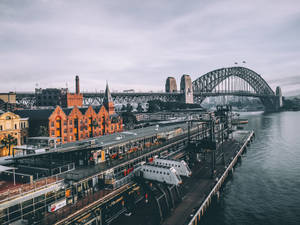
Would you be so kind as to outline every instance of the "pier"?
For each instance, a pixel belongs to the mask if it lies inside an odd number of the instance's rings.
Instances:
[[[165,225],[181,225],[185,224],[192,225],[197,225],[205,214],[211,204],[214,199],[219,199],[220,195],[220,189],[229,175],[233,173],[234,167],[249,144],[253,139],[255,135],[253,131],[239,131],[234,134],[234,140],[230,140],[229,143],[224,143],[224,150],[226,162],[226,166],[224,167],[217,165],[217,175],[214,179],[208,178],[209,174],[209,170],[206,166],[196,169],[198,174],[194,174],[193,181],[189,187],[189,191],[183,199],[183,200],[176,209],[174,209],[171,216],[166,219],[163,223]],[[229,148],[234,147],[231,149]]]
[[[218,159],[216,165],[216,174],[214,178],[211,177],[210,163],[206,162],[200,162],[192,167],[192,177],[185,179],[182,186],[182,201],[172,206],[165,217],[158,218],[158,222],[163,225],[195,225],[199,223],[212,203],[213,202],[219,199],[221,188],[224,184],[228,176],[232,175],[235,166],[240,160],[241,156],[255,136],[254,131],[237,131],[233,133],[233,137],[223,143],[225,162],[225,166],[220,158]],[[159,211],[158,215],[166,215],[160,207],[150,210],[149,206],[143,205],[131,216],[127,217],[123,215],[115,221],[114,220],[113,225],[132,224],[157,224],[149,221],[154,215],[154,211]]]

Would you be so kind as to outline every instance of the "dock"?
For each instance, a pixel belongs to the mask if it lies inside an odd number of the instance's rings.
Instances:
[[[236,164],[237,164],[247,147],[253,139],[255,135],[253,131],[235,131],[232,138],[223,143],[225,162],[225,166],[221,159],[217,160],[216,171],[216,176],[212,179],[209,163],[202,162],[196,163],[192,169],[193,173],[191,177],[184,180],[182,189],[183,193],[182,201],[169,211],[168,215],[162,220],[160,224],[165,225],[194,225],[198,224],[214,201],[219,199],[221,188],[224,184],[228,176],[232,175]],[[131,217],[121,216],[112,224],[114,225],[143,224],[152,225],[157,223],[150,222],[151,216],[149,218],[149,206],[142,205]]]
[[[189,190],[187,194],[184,197],[181,203],[172,211],[171,216],[166,219],[163,223],[163,225],[182,225],[186,224],[191,225],[196,225],[200,222],[206,211],[209,207],[214,199],[218,199],[220,195],[220,189],[229,175],[233,173],[234,167],[245,150],[254,137],[254,131],[239,131],[235,133],[234,140],[231,140],[230,143],[224,143],[224,150],[226,162],[226,167],[217,165],[217,177],[214,179],[210,178],[208,168],[204,166],[195,169],[196,174],[193,176],[186,186]]]

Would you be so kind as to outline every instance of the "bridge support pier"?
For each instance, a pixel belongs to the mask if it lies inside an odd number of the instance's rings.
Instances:
[[[194,100],[193,91],[193,90],[191,78],[190,76],[185,74],[181,78],[180,87],[180,91],[182,94],[182,102],[188,104],[192,104],[194,103],[193,98]]]

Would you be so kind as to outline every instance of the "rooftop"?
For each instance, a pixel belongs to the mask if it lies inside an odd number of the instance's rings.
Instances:
[[[127,131],[91,138],[79,141],[63,144],[59,146],[56,149],[52,148],[49,152],[44,152],[28,155],[24,155],[15,156],[16,159],[30,157],[34,156],[55,153],[53,152],[60,153],[74,151],[81,150],[79,149],[86,148],[90,145],[90,140],[94,140],[93,146],[100,148],[108,147],[128,142],[145,138],[150,137],[158,133],[170,131],[180,127],[187,130],[187,123],[182,123],[180,124],[173,125],[161,127],[153,126]]]

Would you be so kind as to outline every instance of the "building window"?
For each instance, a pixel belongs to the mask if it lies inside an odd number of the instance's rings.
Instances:
[[[64,137],[64,141],[66,142],[67,141],[67,137]]]
[[[67,123],[67,120],[64,120],[64,124],[66,127]]]
[[[70,127],[70,133],[74,132],[73,131],[72,127],[71,129]]]
[[[54,131],[52,129],[51,134],[53,137],[54,135]]]
[[[17,124],[15,124],[15,129],[17,129]]]
[[[72,125],[72,120],[70,120],[69,124]]]
[[[67,129],[64,129],[64,133],[67,133]]]
[[[2,125],[0,125],[0,131],[4,130],[3,129]]]
[[[54,122],[52,120],[51,125],[51,127],[54,127]]]

